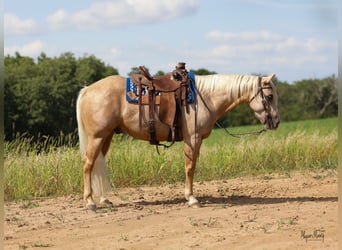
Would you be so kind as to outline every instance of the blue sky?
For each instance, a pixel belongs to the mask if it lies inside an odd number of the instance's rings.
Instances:
[[[17,50],[20,54],[36,58],[42,51],[51,57],[58,56],[64,52],[73,52],[75,56],[94,55],[106,63],[118,69],[121,75],[126,75],[133,66],[146,65],[153,74],[160,70],[167,72],[172,70],[178,61],[186,61],[188,69],[203,68],[225,74],[247,74],[256,73],[267,74],[276,73],[279,80],[291,83],[298,80],[310,78],[322,78],[333,74],[337,75],[338,68],[337,15],[337,0],[185,0],[86,0],[80,1],[12,0],[6,2],[4,6],[4,53],[13,55]]]

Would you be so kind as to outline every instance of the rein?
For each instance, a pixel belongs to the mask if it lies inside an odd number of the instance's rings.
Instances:
[[[270,115],[268,111],[269,109],[269,102],[265,96],[263,89],[269,89],[272,87],[262,87],[261,84],[261,77],[258,77],[258,90],[256,94],[250,99],[249,103],[251,103],[256,97],[259,93],[261,94],[263,106],[267,114],[267,118],[266,122],[269,123],[272,121],[272,117]],[[221,125],[219,121],[214,122],[219,128],[224,129],[224,131],[228,134],[233,137],[240,138],[248,136],[252,136],[259,135],[264,132],[266,132],[266,131],[265,127],[257,131],[244,133],[232,133],[228,131],[228,129]],[[210,108],[209,107],[205,101],[201,93],[197,90],[197,92],[208,111],[211,112]]]
[[[240,138],[248,136],[257,136],[264,132],[266,132],[266,130],[267,129],[263,128],[257,131],[244,133],[233,133],[229,132],[229,130],[221,125],[218,120],[215,124],[220,128],[222,129],[229,135],[236,138]]]

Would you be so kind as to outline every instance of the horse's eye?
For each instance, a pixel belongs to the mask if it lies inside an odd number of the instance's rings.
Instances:
[[[265,97],[268,102],[271,102],[273,99],[273,95],[271,95],[273,94],[269,95]]]

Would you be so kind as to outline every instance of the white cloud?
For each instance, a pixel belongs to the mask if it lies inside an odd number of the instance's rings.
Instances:
[[[198,10],[199,6],[199,0],[193,0],[184,1],[180,0],[151,0],[147,1],[133,0],[123,0],[119,1],[94,1],[88,8],[78,11],[72,13],[68,13],[64,10],[59,10],[47,17],[47,20],[49,27],[55,30],[64,30],[68,29],[85,30],[93,30],[117,27],[124,27],[133,24],[142,24],[158,22],[169,20],[192,14]]]
[[[39,40],[37,40],[30,43],[22,45],[15,45],[7,47],[4,47],[4,55],[14,55],[16,51],[17,52],[22,55],[33,57],[35,57],[39,55],[44,49],[45,46],[43,42]]]
[[[117,48],[111,48],[110,51],[110,55],[116,57],[117,57],[121,54],[121,50]]]
[[[64,10],[60,9],[61,10],[58,10],[53,14],[47,17],[47,21],[51,29],[56,30],[62,29],[67,25],[68,15]]]
[[[208,52],[214,57],[233,61],[238,60],[259,62],[265,61],[289,64],[295,64],[299,65],[303,63],[319,63],[330,58],[332,52],[337,51],[337,42],[329,42],[314,38],[300,38],[290,37],[266,31],[254,32],[245,32],[237,33],[217,31],[207,32],[206,38],[214,42],[214,46]],[[282,58],[280,60],[276,58]]]
[[[238,0],[241,2],[245,2],[245,4],[253,4],[268,7],[274,7],[283,10],[284,8],[293,9],[299,9],[297,8],[306,9],[331,9],[336,7],[337,1],[333,0],[317,1],[293,1],[295,0],[288,1],[284,1],[264,0],[242,0],[244,1]]]
[[[206,36],[209,40],[221,43],[225,42],[234,43],[250,43],[251,41],[268,42],[276,42],[282,39],[282,36],[268,32],[269,31],[249,32],[242,32],[238,33],[230,32],[223,32],[219,30],[215,30],[210,32],[209,31],[206,35]]]
[[[322,37],[291,37],[269,31],[251,32],[225,32],[221,30],[216,30],[207,33],[205,36],[211,44],[206,48],[200,48],[195,46],[181,50],[190,68],[195,68],[203,67],[217,72],[226,74],[233,73],[242,74],[259,73],[263,74],[276,73],[280,80],[300,80],[303,76],[310,77],[316,76],[325,77],[330,74],[337,72],[337,56],[338,46],[337,41],[333,41],[327,40]]]
[[[16,16],[15,14],[11,13],[5,13],[4,18],[4,33],[6,37],[6,35],[19,36],[23,36],[37,33],[38,31],[38,26],[36,22],[32,19],[27,19],[23,20]]]

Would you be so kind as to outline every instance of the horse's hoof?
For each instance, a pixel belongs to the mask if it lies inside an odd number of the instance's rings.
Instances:
[[[198,203],[194,203],[190,205],[189,206],[189,207],[194,208],[201,208],[202,207],[201,203],[197,202]]]
[[[113,203],[106,198],[101,198],[100,200],[100,204],[103,205],[110,207],[113,207],[114,206]]]
[[[201,205],[195,197],[191,196],[190,195],[188,203],[189,207],[196,208],[200,208],[201,206]]]
[[[96,211],[96,204],[87,204],[86,207],[87,210]]]

